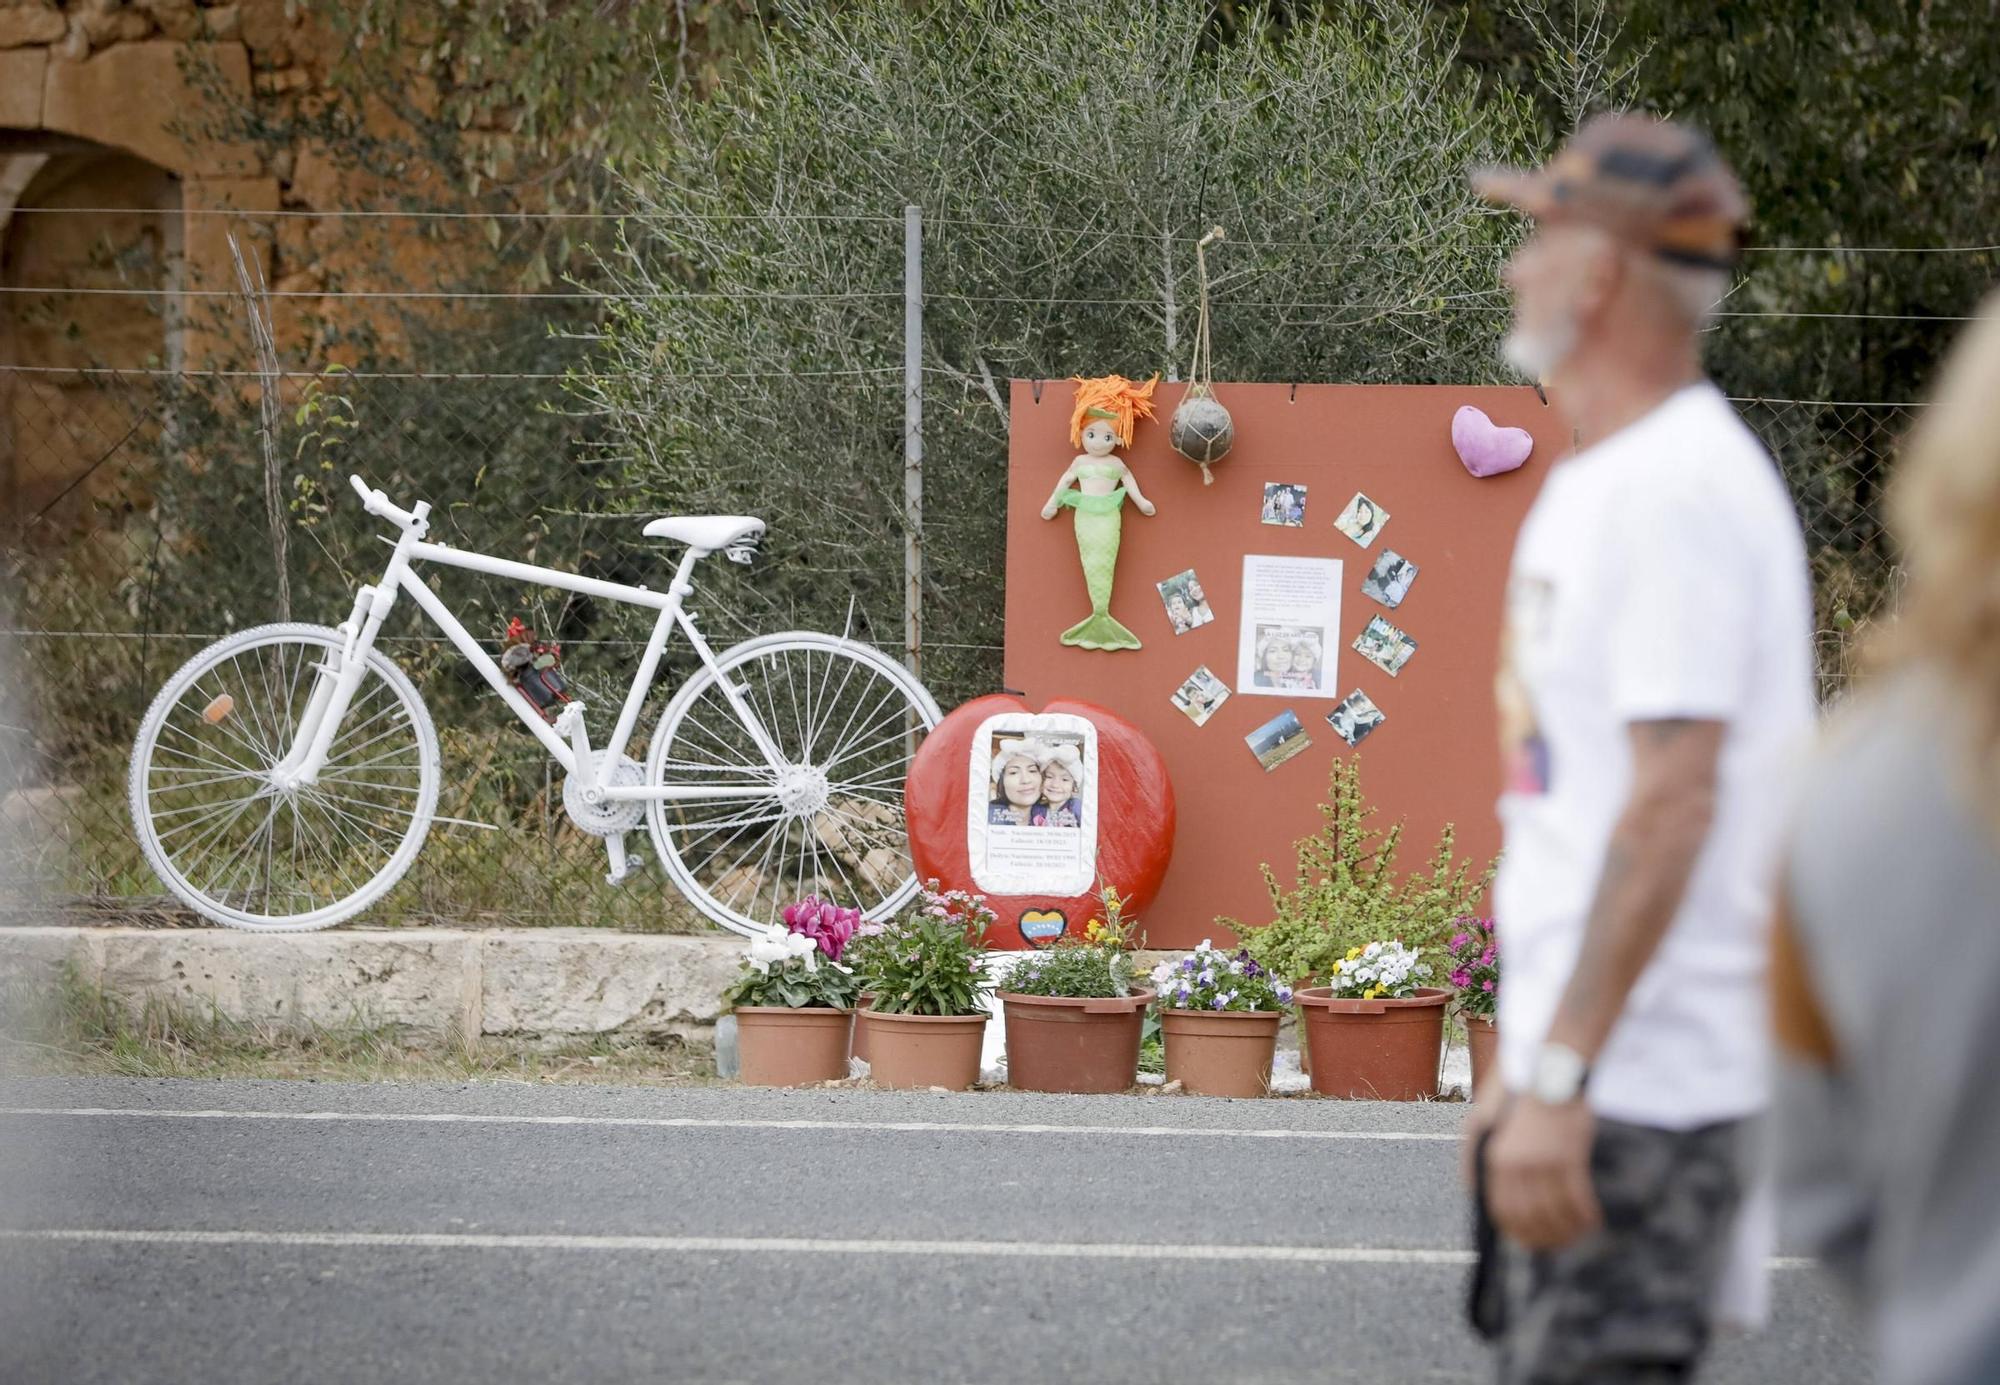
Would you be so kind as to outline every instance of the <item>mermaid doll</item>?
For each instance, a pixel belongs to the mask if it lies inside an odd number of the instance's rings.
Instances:
[[[1127,464],[1113,454],[1116,448],[1130,446],[1136,419],[1152,417],[1151,399],[1158,377],[1142,385],[1116,375],[1093,379],[1079,379],[1071,427],[1072,444],[1084,450],[1070,463],[1040,515],[1053,520],[1064,505],[1075,510],[1075,535],[1092,608],[1090,615],[1061,635],[1062,644],[1098,650],[1137,649],[1140,639],[1108,613],[1122,524],[1121,507],[1128,494],[1143,515],[1153,516],[1156,507],[1145,498]]]

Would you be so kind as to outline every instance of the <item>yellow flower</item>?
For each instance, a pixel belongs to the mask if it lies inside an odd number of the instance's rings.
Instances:
[[[1358,958],[1362,955],[1364,948],[1359,945],[1350,949],[1346,955],[1346,960],[1354,960]]]

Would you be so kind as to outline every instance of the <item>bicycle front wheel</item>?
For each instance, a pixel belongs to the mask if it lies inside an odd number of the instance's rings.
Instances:
[[[331,679],[345,641],[340,631],[313,625],[282,624],[251,628],[208,646],[173,675],[148,709],[135,743],[128,787],[134,826],[148,862],[173,894],[214,922],[255,931],[286,932],[324,928],[359,913],[393,886],[412,861],[433,818],[439,786],[439,748],[432,721],[409,677],[375,650],[368,651],[363,673],[314,784],[287,784],[274,772],[291,751],[321,678]]]
[[[648,801],[648,819],[655,846],[674,884],[702,913],[731,930],[746,933],[774,921],[787,904],[809,892],[861,910],[870,920],[888,917],[917,892],[905,830],[903,787],[917,743],[941,719],[933,698],[907,670],[872,647],[828,635],[801,632],[763,637],[731,649],[688,681],[668,704],[652,744],[646,781],[655,787],[732,786],[738,791],[724,798]],[[778,758],[775,766],[723,689],[731,685]]]

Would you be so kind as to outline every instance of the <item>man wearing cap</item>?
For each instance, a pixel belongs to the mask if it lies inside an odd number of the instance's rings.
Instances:
[[[1696,342],[1735,264],[1747,208],[1736,180],[1706,137],[1675,123],[1624,114],[1590,120],[1545,169],[1477,174],[1481,194],[1527,212],[1536,226],[1505,268],[1516,311],[1503,351],[1512,367],[1541,383],[1577,430],[1579,451],[1554,466],[1516,541],[1501,670],[1504,854],[1495,890],[1505,970],[1500,992],[1501,1075],[1478,1093],[1468,1128],[1469,1168],[1498,1239],[1475,1285],[1475,1319],[1501,1339],[1501,1379],[1511,1383],[1682,1381],[1690,1376],[1721,1307],[1748,1321],[1760,1314],[1767,1223],[1744,1170],[1750,1123],[1766,1103],[1764,963],[1783,769],[1814,720],[1810,587],[1802,540],[1787,491],[1769,456],[1702,371]]]

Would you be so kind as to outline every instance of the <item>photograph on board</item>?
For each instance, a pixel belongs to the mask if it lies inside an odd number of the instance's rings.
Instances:
[[[1355,747],[1385,720],[1385,715],[1362,690],[1356,689],[1333,710],[1327,714],[1327,720],[1335,732],[1350,747]]]
[[[1079,828],[1083,825],[1084,737],[1047,731],[1030,739],[1010,730],[993,734],[990,743],[990,778],[987,821],[993,826]]]
[[[1302,527],[1305,521],[1305,510],[1308,487],[1302,484],[1266,483],[1263,488],[1261,519],[1262,524],[1289,527]]]
[[[1244,558],[1239,619],[1237,674],[1234,689],[1237,693],[1279,697],[1310,697],[1338,701],[1341,695],[1335,685],[1343,565],[1340,559],[1248,553]]]
[[[1310,747],[1311,740],[1295,713],[1288,709],[1245,736],[1246,743],[1265,770],[1269,772]]]
[[[1417,642],[1403,631],[1380,616],[1374,616],[1352,646],[1356,651],[1392,676],[1396,676],[1417,649]]]
[[[1405,599],[1419,571],[1418,566],[1394,551],[1385,549],[1379,556],[1364,579],[1361,590],[1367,596],[1388,608],[1395,609]]]
[[[1212,622],[1215,618],[1194,570],[1189,569],[1156,584],[1174,633],[1179,635]]]
[[[1335,527],[1363,548],[1370,545],[1390,518],[1390,514],[1362,493],[1357,492],[1335,521]]]
[[[1333,632],[1322,627],[1259,623],[1254,627],[1255,653],[1252,682],[1258,690],[1324,693],[1329,689],[1325,654]]]
[[[1171,696],[1172,704],[1182,712],[1198,727],[1204,724],[1230,695],[1229,687],[1204,665],[1196,668]]]

